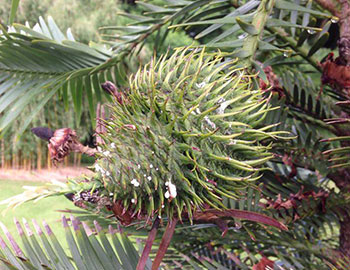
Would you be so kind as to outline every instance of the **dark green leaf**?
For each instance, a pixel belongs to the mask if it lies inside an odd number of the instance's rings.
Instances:
[[[247,23],[240,18],[238,17],[237,16],[236,20],[239,25],[243,31],[244,31],[251,35],[257,35],[259,33],[257,29],[256,29],[254,25]]]
[[[329,36],[329,33],[327,32],[323,34],[322,35],[311,48],[309,51],[308,56],[309,57],[310,57],[315,53],[321,48],[323,47],[328,40]]]

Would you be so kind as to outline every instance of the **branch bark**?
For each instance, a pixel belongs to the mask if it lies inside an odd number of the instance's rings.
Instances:
[[[160,222],[160,218],[156,217],[151,230],[148,236],[145,247],[144,248],[141,256],[138,263],[136,270],[141,270],[145,269],[146,264],[149,257],[150,252],[157,233]]]
[[[152,270],[158,270],[164,256],[169,246],[175,230],[176,225],[178,221],[178,218],[175,217],[170,220],[169,220],[166,228],[163,235],[158,251],[155,258],[152,266]]]
[[[339,15],[340,21],[339,19],[340,33],[340,38],[338,42],[340,63],[341,64],[345,66],[350,66],[350,2],[347,0],[339,0],[339,1],[341,5],[341,10]]]

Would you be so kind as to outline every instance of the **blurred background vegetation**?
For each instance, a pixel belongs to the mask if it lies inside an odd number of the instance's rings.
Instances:
[[[70,28],[76,40],[82,43],[94,42],[97,43],[103,41],[103,37],[98,28],[109,25],[125,25],[130,21],[127,17],[118,15],[122,13],[142,14],[142,10],[135,5],[134,1],[90,0],[57,0],[53,1],[49,0],[21,0],[17,13],[16,22],[23,24],[28,24],[32,27],[38,22],[40,15],[46,20],[48,16],[52,16],[59,27],[64,31]],[[35,169],[50,168],[50,159],[48,155],[47,147],[46,143],[35,137],[29,131],[19,136],[17,132],[22,123],[23,119],[17,118],[16,123],[10,127],[3,137],[0,138],[0,168],[27,169]],[[53,129],[68,127],[75,129],[83,143],[92,146],[94,142],[93,129],[88,114],[88,105],[85,98],[83,101],[83,109],[81,121],[79,127],[74,120],[74,109],[67,104],[63,106],[62,97],[56,96],[45,108],[42,114],[39,114],[32,123],[30,127],[41,126],[47,126]],[[197,42],[192,37],[194,33],[182,31],[170,31],[167,36],[161,49],[157,50],[157,54],[161,54],[169,47],[173,48]],[[151,37],[147,44],[143,47],[138,60],[134,64],[147,61],[154,53],[150,48],[154,48],[155,37]],[[71,165],[78,166],[82,164],[88,164],[93,161],[87,157],[83,157],[79,154],[75,154],[65,161],[65,165]],[[5,0],[0,0],[0,21],[7,22],[11,6],[11,1]],[[37,105],[31,104],[31,108],[27,108],[28,112]],[[158,4],[161,0],[150,1]]]

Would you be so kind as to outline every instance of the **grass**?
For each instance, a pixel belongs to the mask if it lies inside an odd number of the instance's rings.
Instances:
[[[2,212],[6,209],[6,205],[0,205],[0,221],[8,228],[10,232],[24,252],[25,254],[29,254],[24,247],[13,221],[15,217],[22,223],[22,218],[25,218],[30,224],[31,229],[34,230],[30,220],[35,219],[40,225],[43,230],[42,220],[45,220],[50,226],[61,245],[68,255],[69,256],[71,254],[67,243],[65,233],[60,221],[62,215],[63,214],[54,210],[72,209],[75,208],[72,202],[71,202],[63,196],[58,196],[40,200],[36,203],[30,202],[22,205],[13,210],[8,210],[4,216]],[[43,183],[24,181],[0,180],[0,201],[23,192],[22,186],[35,186],[42,185]],[[0,236],[8,243],[7,239],[0,228]],[[0,262],[0,270],[3,269],[1,261]],[[111,243],[111,238],[107,235],[107,236]],[[135,248],[138,248],[137,244],[135,243]],[[41,243],[37,236],[37,241]]]
[[[2,212],[6,209],[6,205],[0,205],[0,221],[8,228],[10,232],[19,243],[21,245],[22,244],[13,221],[15,217],[22,223],[22,218],[25,218],[31,225],[31,220],[34,219],[41,225],[44,219],[50,226],[57,238],[60,242],[64,249],[68,250],[68,245],[66,244],[64,230],[59,220],[63,214],[55,210],[62,210],[68,208],[74,208],[73,204],[63,196],[59,196],[40,200],[36,203],[30,202],[22,205],[13,210],[9,210],[4,216]],[[42,185],[43,183],[23,181],[0,180],[0,201],[23,192],[22,186],[27,186]],[[0,235],[5,238],[3,233],[0,229]],[[33,230],[35,229],[31,226]]]

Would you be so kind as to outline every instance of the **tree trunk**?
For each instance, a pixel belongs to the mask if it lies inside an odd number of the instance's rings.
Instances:
[[[12,168],[15,169],[16,169],[16,155],[14,150],[13,148],[12,157]]]
[[[4,139],[1,139],[1,168],[3,168],[4,170],[5,166],[5,150]]]
[[[81,165],[82,154],[80,153],[78,153],[78,155],[77,160],[78,158],[77,162],[77,166],[80,167]]]
[[[41,149],[41,145],[40,141],[37,145],[37,166],[36,166],[38,170],[41,170],[42,166],[42,153]]]
[[[29,168],[28,166],[29,171],[31,171],[33,167],[34,163],[33,165],[33,155],[31,152],[29,159]]]
[[[345,66],[350,66],[350,2],[347,0],[339,0],[339,1],[341,5],[341,10],[338,15],[340,18],[339,22],[340,30],[340,37],[338,42],[340,63]]]
[[[51,167],[51,163],[52,163],[49,151],[48,150],[47,161],[47,169],[49,169],[50,171]]]

